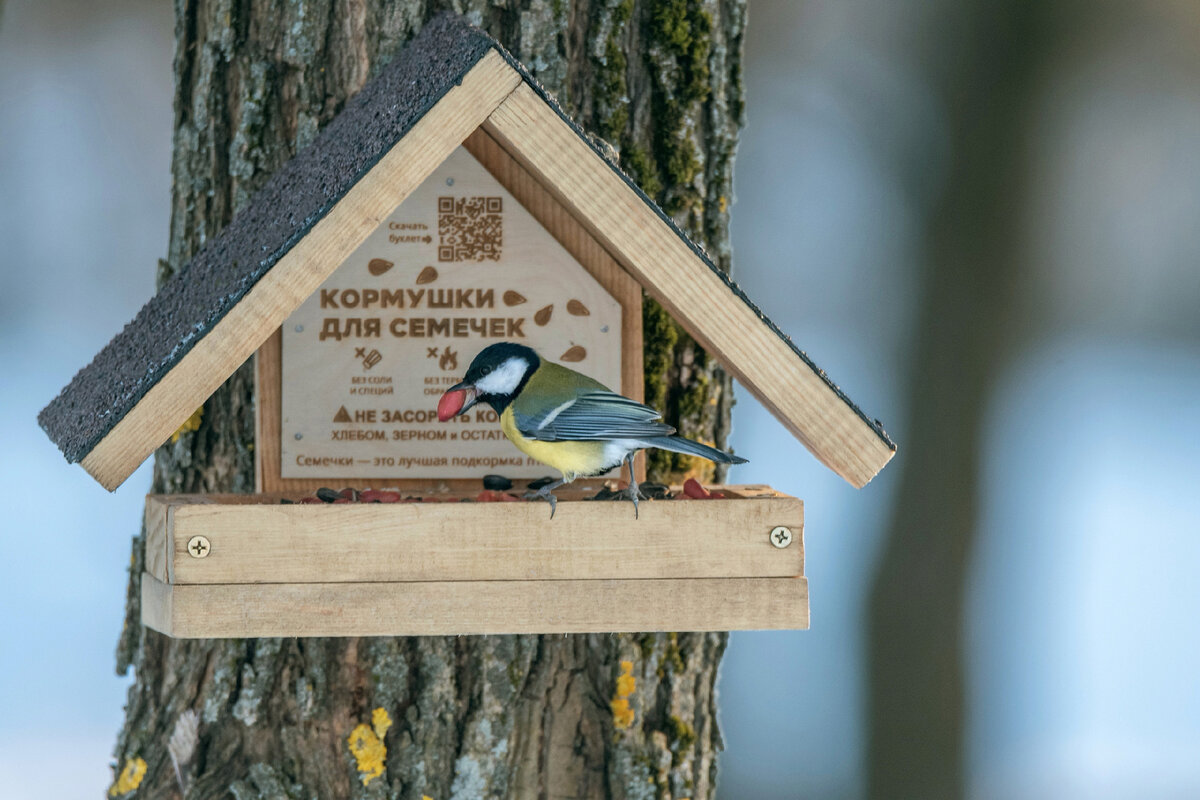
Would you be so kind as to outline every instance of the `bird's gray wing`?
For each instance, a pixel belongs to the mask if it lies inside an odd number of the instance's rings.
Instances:
[[[662,422],[660,413],[640,403],[612,392],[598,391],[582,394],[550,409],[533,414],[524,414],[514,406],[514,420],[520,433],[528,438],[540,441],[600,441],[616,439],[638,439],[667,436],[675,432],[673,427]]]

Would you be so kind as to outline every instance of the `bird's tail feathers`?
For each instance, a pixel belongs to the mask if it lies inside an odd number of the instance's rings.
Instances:
[[[717,463],[734,464],[747,463],[747,459],[721,451],[707,445],[676,435],[648,438],[643,440],[648,447],[654,447],[684,454],[698,456]]]

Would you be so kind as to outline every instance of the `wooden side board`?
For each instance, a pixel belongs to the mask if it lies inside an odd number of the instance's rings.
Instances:
[[[232,374],[377,226],[388,213],[429,175],[521,82],[521,78],[496,51],[490,51],[465,75],[461,84],[447,93],[335,206],[134,407],[81,462],[85,469],[109,490],[115,489],[173,432]]]
[[[142,576],[143,623],[158,631],[179,638],[438,635],[658,631],[714,631],[736,629],[806,629],[809,623],[808,590],[806,578],[742,578],[557,581],[464,581],[457,582],[168,585],[147,573]]]
[[[866,484],[892,457],[894,449],[748,306],[731,293],[729,288],[585,142],[527,85],[521,84],[484,123],[484,129],[553,192],[640,283],[667,310],[825,464],[858,488]]]
[[[151,496],[146,501],[146,570],[158,580],[172,584],[333,583],[371,582],[793,577],[804,573],[803,502],[787,496],[769,496],[756,499],[644,501],[636,522],[630,503],[560,499],[554,520],[545,503],[435,503],[318,505],[223,502],[220,496]],[[774,547],[769,537],[776,526],[785,526],[794,534],[790,546]],[[209,544],[204,558],[196,558],[186,550],[190,539],[203,535]]]

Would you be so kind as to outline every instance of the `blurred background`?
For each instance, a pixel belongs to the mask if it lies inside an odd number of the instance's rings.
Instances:
[[[737,280],[900,444],[899,456],[868,488],[856,492],[812,458],[744,391],[735,410],[734,446],[753,458],[731,480],[768,483],[805,499],[813,623],[806,633],[735,633],[721,672],[722,798],[849,798],[964,795],[977,798],[1180,798],[1200,796],[1200,468],[1200,4],[1180,0],[812,1],[750,0],[746,70],[748,118],[737,159],[733,233]],[[0,8],[0,424],[7,511],[0,523],[0,794],[7,798],[93,798],[105,789],[127,681],[113,674],[113,651],[122,621],[127,560],[150,475],[145,466],[112,497],[60,456],[34,423],[39,410],[153,292],[154,266],[166,249],[170,192],[172,8],[164,0],[7,0]]]

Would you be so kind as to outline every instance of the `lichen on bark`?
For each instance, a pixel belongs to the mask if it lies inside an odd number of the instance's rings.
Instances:
[[[141,535],[133,541],[126,620],[118,646],[117,671],[135,673],[115,751],[114,776],[133,758],[145,760],[139,796],[180,796],[166,743],[181,713],[193,708],[199,716],[199,746],[183,770],[189,798],[439,798],[519,797],[712,798],[719,746],[714,685],[725,634],[673,634],[237,640],[171,640],[141,627],[139,598],[144,551]],[[726,217],[741,104],[740,56],[746,6],[738,0],[689,0],[664,4],[638,0],[454,0],[281,0],[273,5],[213,0],[176,0],[174,183],[168,254],[159,267],[160,282],[176,272],[297,149],[304,146],[433,14],[449,6],[486,28],[522,60],[584,126],[610,141],[625,167],[726,270],[729,265]],[[155,454],[154,492],[252,492],[254,437],[253,373],[247,364],[204,404],[195,430],[186,430]],[[728,427],[729,380],[656,303],[646,303],[646,393],[683,432],[723,446]],[[669,478],[693,469],[692,463],[652,460],[652,475]],[[621,720],[614,719],[612,699],[625,700]]]

